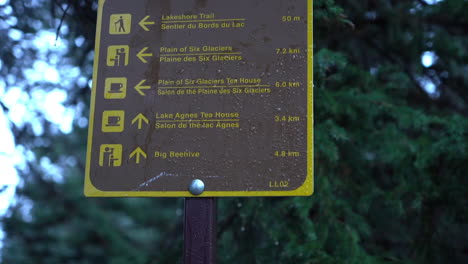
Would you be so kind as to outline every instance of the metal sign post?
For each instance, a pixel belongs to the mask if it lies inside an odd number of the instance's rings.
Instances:
[[[216,198],[185,198],[184,223],[184,264],[216,264]]]
[[[216,202],[215,198],[185,198],[184,223],[184,264],[212,264],[216,263]],[[188,189],[191,194],[195,195],[199,195],[203,193],[205,189],[205,185],[203,181],[195,178],[190,184]]]

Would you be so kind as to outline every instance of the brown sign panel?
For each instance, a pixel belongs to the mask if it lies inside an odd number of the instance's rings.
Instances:
[[[187,189],[192,180],[201,179],[206,186],[201,196],[284,196],[311,195],[313,190],[312,43],[312,0],[211,0],[180,1],[170,0],[152,1],[100,0],[99,7],[85,185],[85,195],[90,196],[191,196]]]

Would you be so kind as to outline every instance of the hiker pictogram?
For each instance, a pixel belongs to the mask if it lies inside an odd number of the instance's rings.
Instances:
[[[129,34],[131,30],[131,14],[114,14],[110,16],[109,31],[110,34]]]

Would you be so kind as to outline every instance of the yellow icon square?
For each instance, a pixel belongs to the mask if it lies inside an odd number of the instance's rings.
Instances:
[[[110,34],[129,34],[131,31],[131,14],[113,14],[110,16],[109,33]]]
[[[122,132],[124,129],[124,122],[125,112],[122,110],[112,110],[110,111],[104,111],[102,117],[102,132]]]
[[[123,77],[118,77],[120,78],[106,78],[105,81],[104,98],[107,99],[124,99],[126,96],[127,82],[127,78]]]
[[[100,144],[99,165],[102,167],[117,167],[121,166],[122,160],[122,145],[120,144],[102,144],[101,146]]]
[[[118,66],[126,66],[128,65],[129,55],[129,46],[127,45],[112,45],[108,47],[107,52],[107,66],[113,66],[111,67]]]

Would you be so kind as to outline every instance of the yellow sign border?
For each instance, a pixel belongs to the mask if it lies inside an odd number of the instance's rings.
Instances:
[[[314,190],[314,181],[313,172],[314,164],[313,155],[314,151],[313,144],[313,67],[313,0],[309,1],[305,0],[308,2],[307,10],[308,16],[307,32],[308,48],[307,71],[308,87],[307,92],[308,108],[307,112],[308,116],[307,125],[307,129],[310,133],[307,143],[307,175],[303,185],[294,190],[288,191],[207,191],[196,197],[223,197],[243,196],[247,197],[252,196],[308,196],[313,194]],[[93,87],[91,96],[87,151],[86,162],[84,192],[85,196],[90,197],[194,197],[196,196],[187,191],[169,191],[165,192],[159,191],[102,191],[96,188],[91,182],[90,176],[91,160],[92,137],[94,126],[94,119],[99,58],[101,33],[102,28],[103,10],[104,4],[106,0],[99,0],[95,47],[93,75]]]

